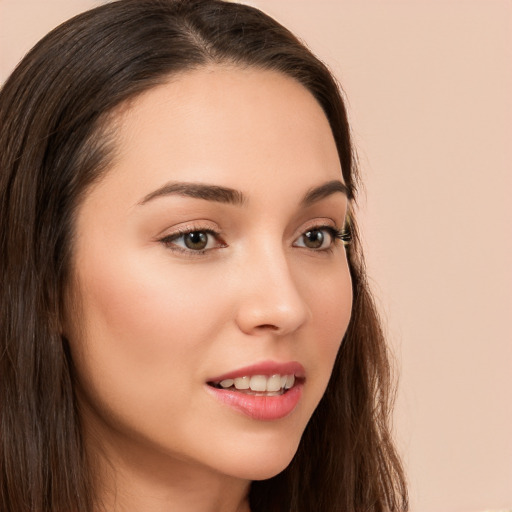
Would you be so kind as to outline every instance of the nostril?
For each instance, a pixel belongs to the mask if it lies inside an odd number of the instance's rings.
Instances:
[[[276,326],[271,324],[264,324],[257,326],[257,329],[264,330],[271,330],[275,331],[279,330],[279,327]]]

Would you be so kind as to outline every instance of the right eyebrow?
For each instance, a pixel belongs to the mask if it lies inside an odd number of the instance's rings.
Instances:
[[[174,195],[196,198],[205,200],[242,206],[247,202],[246,197],[240,191],[230,188],[214,185],[198,183],[178,182],[169,183],[146,195],[138,204],[143,205],[159,197]]]

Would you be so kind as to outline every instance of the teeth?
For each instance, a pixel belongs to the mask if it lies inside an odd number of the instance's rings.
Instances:
[[[259,375],[255,375],[250,378],[250,387],[252,391],[259,391],[261,392],[266,391],[267,378],[265,376]]]
[[[230,388],[234,386],[237,390],[250,390],[256,392],[278,392],[282,390],[287,390],[293,387],[295,380],[295,375],[283,375],[275,374],[271,376],[259,375],[238,377],[234,379],[224,379],[219,384],[221,388],[226,389]]]
[[[282,388],[281,383],[281,376],[279,375],[274,375],[269,378],[268,379],[266,383],[266,391],[270,391],[270,392],[274,391],[278,391]]]
[[[250,385],[250,378],[246,376],[243,377],[235,378],[234,381],[235,388],[241,390],[249,389]]]

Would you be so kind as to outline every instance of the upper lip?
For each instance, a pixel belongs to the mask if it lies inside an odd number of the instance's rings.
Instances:
[[[260,363],[255,364],[236,369],[215,377],[208,380],[208,382],[219,382],[228,379],[234,379],[240,377],[258,375],[270,376],[275,375],[294,375],[298,378],[305,378],[305,368],[298,362],[295,361],[285,362],[265,361]]]

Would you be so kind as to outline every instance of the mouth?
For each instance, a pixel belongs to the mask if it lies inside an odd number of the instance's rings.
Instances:
[[[218,381],[208,382],[208,385],[217,389],[235,391],[249,395],[270,396],[278,396],[282,395],[292,388],[299,379],[293,374],[274,374],[270,375],[249,375],[233,378],[229,378]]]
[[[268,361],[236,370],[209,380],[206,387],[215,398],[225,405],[253,419],[270,421],[283,418],[291,414],[300,402],[305,381],[305,371],[303,366],[298,362],[279,363]]]

